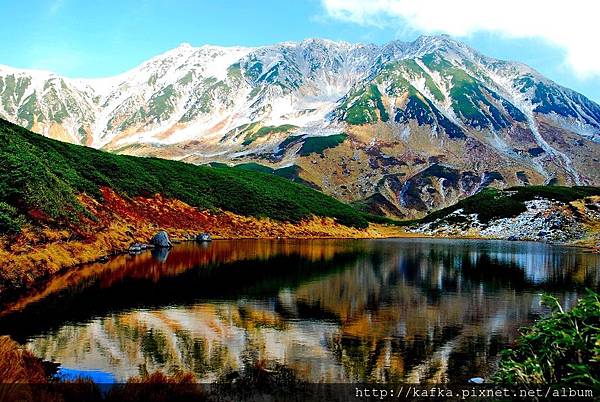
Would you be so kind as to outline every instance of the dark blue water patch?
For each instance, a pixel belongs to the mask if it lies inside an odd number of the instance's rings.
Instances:
[[[519,171],[517,172],[516,173],[516,177],[521,181],[526,184],[529,184],[529,179],[525,171]]]
[[[60,367],[56,375],[57,378],[64,381],[74,381],[78,379],[88,379],[92,380],[95,384],[113,384],[117,382],[116,378],[114,377],[112,373],[106,372],[99,370],[91,370],[75,369],[64,367]]]

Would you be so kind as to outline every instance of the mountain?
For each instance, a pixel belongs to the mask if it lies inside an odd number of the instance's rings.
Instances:
[[[198,164],[215,163],[266,165],[266,170],[291,172],[294,178],[370,212],[403,217],[419,217],[431,210],[449,205],[484,188],[532,184],[600,185],[600,106],[584,96],[555,83],[523,64],[489,58],[448,36],[423,36],[411,43],[393,42],[383,46],[354,44],[315,39],[254,48],[181,45],[121,75],[103,79],[68,79],[51,73],[0,67],[0,116],[49,137],[119,153],[167,158]]]

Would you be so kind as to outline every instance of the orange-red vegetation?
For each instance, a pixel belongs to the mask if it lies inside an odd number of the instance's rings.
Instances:
[[[2,336],[0,339],[0,401],[7,402],[33,401],[35,398],[33,390],[28,384],[38,384],[46,382],[45,372],[43,367],[41,361],[28,351],[23,349],[15,342],[7,336]]]
[[[44,369],[39,359],[28,351],[23,349],[14,341],[7,336],[0,336],[0,384],[38,383],[43,383],[46,381]],[[0,396],[0,400],[3,400]]]

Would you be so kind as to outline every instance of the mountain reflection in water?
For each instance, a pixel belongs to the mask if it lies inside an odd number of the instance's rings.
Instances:
[[[215,380],[220,374],[259,362],[277,362],[294,370],[299,377],[312,381],[335,382],[362,381],[391,382],[395,381],[426,382],[463,381],[468,377],[489,375],[499,350],[516,337],[518,328],[530,323],[545,311],[539,306],[540,294],[548,290],[570,307],[586,287],[598,288],[600,256],[577,249],[522,242],[401,239],[397,240],[257,240],[215,241],[210,244],[181,244],[163,255],[148,252],[135,256],[120,256],[105,264],[93,264],[55,279],[0,312],[0,333],[11,335],[40,357],[61,363],[69,369],[102,371],[119,380],[147,371],[192,371],[205,381]]]

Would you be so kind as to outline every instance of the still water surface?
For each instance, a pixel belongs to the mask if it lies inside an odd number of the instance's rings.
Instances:
[[[414,239],[393,240],[257,240],[215,241],[210,244],[183,243],[168,251],[118,257],[105,264],[94,264],[55,279],[7,308],[0,315],[0,333],[9,334],[39,357],[60,363],[68,375],[84,372],[102,381],[120,381],[145,371],[191,371],[207,382],[231,371],[242,370],[247,365],[285,365],[305,380],[326,382],[383,381],[430,382],[465,381],[468,377],[490,375],[500,349],[514,340],[520,328],[546,312],[539,304],[541,292],[552,292],[569,308],[586,287],[598,288],[600,277],[600,257],[584,250],[521,242]]]

